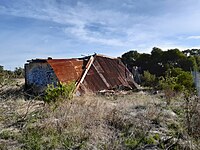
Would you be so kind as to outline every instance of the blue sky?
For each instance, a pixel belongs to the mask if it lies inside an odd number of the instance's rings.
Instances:
[[[178,48],[182,50],[189,48],[200,48],[200,0],[111,0],[0,0],[0,48],[1,54],[0,65],[2,65],[7,69],[12,69],[23,66],[27,59],[40,58],[46,58],[50,56],[54,58],[64,58],[79,57],[82,55],[94,54],[94,52],[116,57],[132,49],[137,50],[142,53],[149,53],[155,46],[165,50],[172,48]]]

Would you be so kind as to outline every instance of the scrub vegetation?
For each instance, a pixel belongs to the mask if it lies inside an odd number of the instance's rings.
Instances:
[[[6,91],[1,93],[0,110],[1,115],[0,120],[0,149],[39,149],[113,149],[198,149],[200,141],[200,129],[199,125],[200,121],[200,107],[198,99],[195,96],[186,98],[182,95],[171,98],[171,103],[167,104],[167,99],[163,93],[154,95],[149,92],[137,92],[125,91],[113,94],[101,95],[88,94],[81,97],[75,97],[71,99],[64,99],[56,107],[52,107],[53,104],[45,103],[44,101],[33,99],[29,100],[25,100],[24,96],[19,93],[23,93],[23,89],[18,86],[12,88],[10,95],[5,95]]]
[[[0,149],[5,150],[38,150],[47,149],[51,150],[72,149],[85,149],[130,150],[134,149],[139,150],[163,150],[198,150],[200,146],[200,104],[199,99],[196,94],[192,76],[187,68],[191,68],[191,66],[184,68],[177,63],[186,61],[186,63],[195,61],[193,69],[199,70],[198,59],[197,54],[193,55],[193,53],[187,56],[182,52],[176,49],[169,52],[165,52],[154,47],[152,54],[140,54],[134,51],[126,53],[122,56],[123,61],[128,65],[129,69],[136,65],[140,68],[139,73],[141,84],[145,89],[137,92],[129,91],[117,91],[110,93],[88,93],[80,97],[73,97],[72,92],[75,87],[75,83],[70,83],[66,85],[61,83],[56,86],[49,85],[44,95],[35,97],[29,97],[24,89],[24,81],[17,78],[21,77],[17,75],[10,76],[15,72],[11,72],[1,69],[0,106]],[[139,62],[145,63],[146,56],[159,59],[153,56],[159,54],[166,63],[158,61],[163,67],[157,66],[163,68],[159,73],[148,68],[144,69],[146,65],[140,66]],[[181,59],[176,59],[168,61],[163,58],[166,53],[174,54],[181,53]],[[153,64],[157,67],[155,62],[150,62]],[[130,54],[133,59],[129,58]],[[21,71],[23,76],[23,68]]]

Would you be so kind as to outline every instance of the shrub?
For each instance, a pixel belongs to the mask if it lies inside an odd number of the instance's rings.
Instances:
[[[175,85],[176,87],[175,88],[179,90],[181,91],[179,92],[184,92],[182,91],[186,90],[190,92],[194,90],[194,84],[192,74],[190,72],[184,71],[180,68],[172,68],[174,69],[169,69],[168,72],[167,77],[175,77],[176,79],[176,85]]]
[[[166,90],[174,90],[175,85],[176,87],[177,78],[175,77],[164,77],[166,78],[162,77],[159,79],[159,85],[161,89]]]
[[[187,99],[186,97],[185,106],[185,116],[184,120],[187,131],[189,135],[195,138],[195,140],[199,140],[200,138],[200,125],[199,127],[200,121],[200,107],[199,98],[195,98],[189,97]]]
[[[75,88],[75,82],[71,82],[67,84],[63,83],[57,83],[57,84],[55,87],[54,84],[52,84],[48,85],[47,89],[45,91],[44,101],[48,103],[53,102],[57,102],[55,101],[59,100],[67,98],[65,99],[71,99],[73,97],[73,93]]]
[[[174,96],[176,92],[181,92],[185,94],[193,93],[194,89],[194,85],[192,76],[190,72],[183,71],[181,68],[175,68],[171,69],[168,69],[165,77],[160,77],[159,84],[160,88],[164,91],[167,97],[170,98]]]
[[[148,71],[144,71],[143,80],[143,85],[148,86],[150,86],[151,87],[156,85],[156,76],[152,74]]]
[[[4,73],[0,73],[0,86],[11,85],[13,81],[10,79],[10,75]]]
[[[23,147],[24,149],[31,150],[38,150],[42,149],[42,142],[43,144],[42,138],[42,134],[41,130],[33,128],[27,128],[29,129],[25,129],[22,134],[22,136],[20,140],[20,142],[24,144]]]
[[[3,139],[7,140],[10,139],[15,139],[17,136],[17,134],[9,130],[5,130],[0,133],[0,138]]]
[[[167,78],[161,77],[159,81],[159,85],[162,90],[164,91],[165,95],[165,96],[167,99],[167,103],[170,104],[171,100],[171,98],[175,96],[175,92],[176,82],[177,78],[173,77],[165,77]]]
[[[24,69],[20,67],[16,67],[13,73],[13,76],[16,78],[23,78],[25,73],[24,74]]]
[[[180,84],[186,88],[184,89],[187,89],[189,91],[193,91],[194,89],[193,77],[192,77],[191,73],[187,72],[183,72],[177,76],[178,80],[177,81],[178,84]]]
[[[140,140],[139,142],[140,139],[134,138],[128,138],[126,139],[125,140],[125,146],[130,149],[132,149],[136,148],[139,144]]]

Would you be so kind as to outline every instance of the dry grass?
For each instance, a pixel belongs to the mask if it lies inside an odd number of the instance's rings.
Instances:
[[[129,92],[125,94],[103,96],[90,94],[82,97],[76,97],[71,100],[64,100],[58,104],[45,104],[41,101],[32,100],[25,101],[23,97],[17,96],[14,101],[10,93],[9,96],[6,100],[0,102],[0,113],[2,114],[0,118],[0,127],[2,131],[0,133],[0,149],[110,149],[147,149],[145,148],[154,149],[195,149],[195,146],[188,146],[188,139],[186,136],[183,124],[185,120],[179,118],[185,116],[180,107],[182,103],[181,99],[179,104],[172,101],[172,105],[167,105],[165,99],[157,96],[142,92]]]

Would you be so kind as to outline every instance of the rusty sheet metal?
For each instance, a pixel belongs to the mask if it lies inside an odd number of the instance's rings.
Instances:
[[[84,61],[88,63],[83,63],[86,65],[82,67],[85,68],[84,71],[84,72],[79,80],[76,85],[76,88],[74,92],[75,92],[82,87],[79,86],[83,83],[83,82],[90,68],[94,61],[94,57],[92,56],[91,56],[88,61]],[[79,90],[79,92],[83,93],[85,91],[83,90]]]
[[[129,71],[119,59],[115,59],[107,57],[100,56],[96,55],[95,58],[95,59],[88,72],[83,83],[82,88],[90,89],[93,92],[107,89],[111,89],[115,88],[119,86],[123,86],[131,88],[135,88],[136,87],[136,83],[135,83],[131,73]]]
[[[59,81],[62,82],[67,83],[71,81],[77,81],[81,78],[81,74],[82,76],[84,70],[83,69],[84,62],[83,60],[75,59],[51,59],[47,60],[47,61],[53,69]]]
[[[100,55],[93,55],[93,56],[81,58],[79,59],[40,59],[32,60],[29,62],[29,66],[33,69],[33,63],[36,67],[36,70],[38,75],[42,75],[43,76],[38,79],[41,79],[42,83],[48,79],[50,79],[47,81],[55,82],[59,81],[62,82],[67,83],[71,81],[76,81],[76,88],[75,92],[84,93],[88,91],[97,92],[95,91],[106,90],[116,88],[120,86],[132,88],[137,88],[137,84],[135,83],[131,73],[129,71],[119,59],[107,57]],[[48,70],[48,67],[40,68],[41,64],[48,64],[48,65],[51,69]],[[56,80],[50,76],[48,75],[53,75],[54,73],[57,78]],[[44,68],[47,68],[47,71],[44,70]],[[42,72],[47,72],[45,73],[40,73]],[[35,76],[35,73],[32,74]],[[43,85],[46,85],[46,81],[45,84]],[[43,78],[44,75],[44,80]]]

